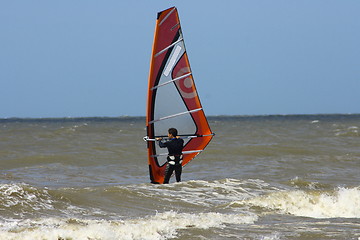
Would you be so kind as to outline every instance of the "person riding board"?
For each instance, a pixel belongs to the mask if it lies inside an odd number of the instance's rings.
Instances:
[[[182,165],[181,166],[183,156],[182,155],[182,151],[184,146],[184,140],[182,139],[178,136],[178,132],[176,128],[171,128],[169,129],[168,130],[168,136],[169,140],[164,142],[162,138],[156,138],[156,140],[160,142],[159,143],[160,148],[165,148],[165,146],[168,150],[167,164],[165,172],[164,184],[168,184],[171,176],[174,171],[175,171],[176,181],[179,182],[181,181]]]

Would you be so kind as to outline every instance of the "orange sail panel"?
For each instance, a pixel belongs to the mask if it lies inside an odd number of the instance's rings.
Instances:
[[[148,83],[147,112],[146,116],[147,136],[144,138],[147,142],[150,177],[152,183],[163,183],[164,179],[166,164],[167,152],[167,148],[160,148],[155,140],[156,137],[166,137],[168,129],[172,127],[177,128],[179,134],[184,140],[183,159],[182,166],[188,163],[201,152],[202,152],[214,135],[210,128],[205,115],[195,86],[193,77],[185,47],[177,9],[173,7],[158,13],[155,30]]]

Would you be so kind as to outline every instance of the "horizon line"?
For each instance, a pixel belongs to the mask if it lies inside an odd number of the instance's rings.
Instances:
[[[120,116],[80,116],[74,117],[70,116],[62,117],[0,117],[0,121],[15,120],[71,120],[80,119],[78,120],[85,119],[131,119],[142,118],[146,118],[146,116],[138,116],[122,115]],[[207,118],[214,118],[223,117],[225,118],[230,117],[228,118],[235,117],[245,118],[260,117],[289,117],[312,116],[348,116],[352,115],[355,116],[360,115],[360,113],[317,113],[313,114],[312,113],[308,114],[257,114],[251,115],[247,114],[239,115],[241,114],[231,115],[227,114],[211,115],[207,115]]]

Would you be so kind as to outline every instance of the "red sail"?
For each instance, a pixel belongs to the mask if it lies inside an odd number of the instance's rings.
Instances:
[[[159,148],[158,144],[155,140],[156,137],[163,137],[167,136],[167,130],[172,127],[177,128],[180,136],[184,139],[183,159],[182,166],[186,165],[204,149],[210,141],[214,135],[210,128],[203,110],[200,101],[194,82],[190,66],[185,47],[178,14],[177,9],[173,7],[158,13],[156,23],[148,84],[147,112],[146,116],[147,136],[144,140],[147,140],[148,158],[151,183],[163,183],[166,165],[167,150]]]

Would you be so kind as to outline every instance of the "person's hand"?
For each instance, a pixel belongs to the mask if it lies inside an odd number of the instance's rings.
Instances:
[[[162,140],[162,138],[160,137],[156,137],[158,138],[154,138],[158,141]]]

